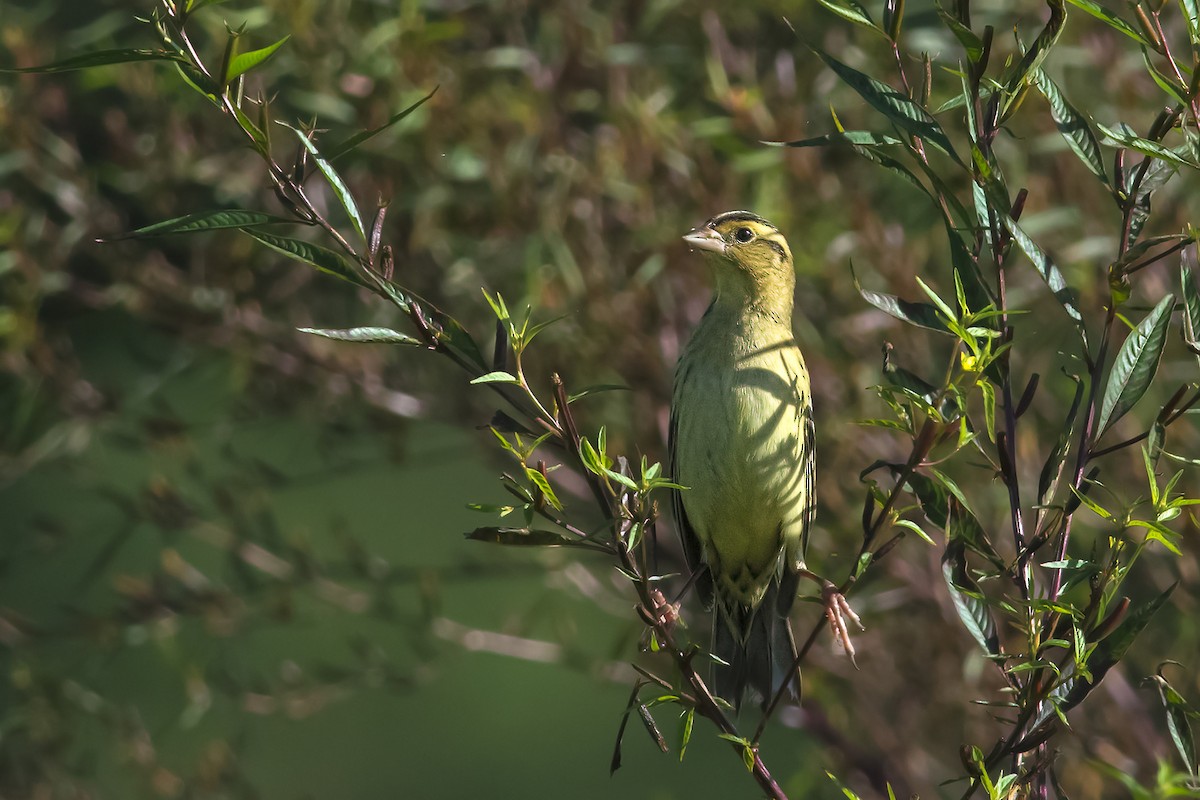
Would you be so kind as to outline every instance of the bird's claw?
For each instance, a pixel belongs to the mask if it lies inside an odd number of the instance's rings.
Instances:
[[[861,620],[835,585],[829,582],[824,582],[822,590],[822,595],[827,619],[834,637],[840,642],[844,650],[854,664],[855,651],[849,633],[848,617],[861,630],[865,630]]]

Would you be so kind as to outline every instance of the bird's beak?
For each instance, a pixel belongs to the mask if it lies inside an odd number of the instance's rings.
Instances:
[[[682,238],[694,250],[712,251],[721,254],[725,252],[726,244],[720,235],[711,228],[695,228]]]

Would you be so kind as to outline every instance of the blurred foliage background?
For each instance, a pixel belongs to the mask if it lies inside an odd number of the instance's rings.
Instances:
[[[495,408],[444,364],[412,350],[348,346],[298,335],[296,326],[392,325],[391,311],[348,286],[287,262],[232,231],[185,239],[96,243],[154,221],[216,207],[276,208],[258,160],[168,66],[145,64],[0,80],[0,626],[0,797],[193,797],[748,796],[753,789],[709,731],[698,732],[681,766],[634,730],[626,736],[624,769],[606,775],[639,628],[619,576],[573,555],[514,553],[461,540],[480,520],[465,504],[503,501],[484,425]],[[292,38],[253,79],[275,98],[275,112],[342,135],[377,124],[437,86],[429,104],[338,163],[360,199],[391,198],[387,232],[402,280],[483,334],[493,325],[480,286],[560,321],[530,353],[529,374],[562,373],[570,386],[622,382],[633,391],[601,395],[582,408],[588,426],[606,425],[616,449],[662,458],[670,374],[682,342],[708,301],[704,271],[678,237],[720,210],[752,208],[788,233],[800,271],[796,332],[811,364],[818,418],[819,522],[812,549],[816,566],[843,574],[858,539],[861,470],[878,458],[904,458],[897,442],[854,421],[877,415],[882,345],[909,370],[938,370],[949,354],[863,303],[848,268],[867,286],[912,297],[915,275],[951,288],[942,226],[914,190],[845,151],[767,148],[760,141],[802,139],[832,130],[831,105],[848,129],[879,124],[782,22],[849,63],[883,70],[891,51],[813,4],[772,2],[403,2],[261,0],[216,6],[201,17],[215,38],[243,23],[254,47]],[[959,744],[995,737],[987,713],[968,704],[998,687],[955,619],[934,549],[913,539],[859,587],[858,671],[826,640],[806,668],[805,707],[783,714],[763,753],[794,796],[838,797],[825,768],[866,793],[890,779],[900,796],[954,794]],[[1170,753],[1154,693],[1138,685],[1165,657],[1184,662],[1176,687],[1199,697],[1195,524],[1180,559],[1154,552],[1137,573],[1146,597],[1181,579],[1172,600],[1061,738],[1063,780],[1075,797],[1125,796],[1097,764],[1106,763],[1148,782]],[[1023,225],[1056,255],[1086,310],[1102,305],[1116,213],[1043,115],[1017,136],[1000,140],[1013,185],[1031,189]],[[100,48],[153,46],[131,3],[8,0],[0,27],[0,65],[31,66]],[[1159,109],[1139,53],[1077,11],[1046,68],[1097,121],[1145,124]],[[1011,304],[1032,309],[1018,335],[1044,339],[1037,361],[1019,366],[1044,378],[1031,412],[1056,427],[1072,390],[1054,339],[1067,322],[1031,270],[1010,287]],[[930,3],[911,2],[905,21],[909,50],[956,53]],[[1176,181],[1156,197],[1158,234],[1197,218],[1197,186]],[[975,9],[979,24],[1036,33],[1046,11],[1024,0]],[[1194,362],[1173,340],[1162,386],[1194,378]],[[1169,269],[1142,280],[1133,303],[1152,305],[1176,278]],[[1175,452],[1200,453],[1194,429],[1171,429]],[[1001,487],[979,517],[1006,525]],[[934,94],[958,92],[957,78],[935,68]],[[1044,450],[1031,424],[1019,453]],[[805,633],[818,617],[806,606],[796,616]]]

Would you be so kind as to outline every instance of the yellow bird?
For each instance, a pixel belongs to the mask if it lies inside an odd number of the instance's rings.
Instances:
[[[683,352],[676,370],[671,407],[670,446],[674,480],[689,488],[675,494],[675,511],[687,559],[705,607],[715,606],[711,650],[720,662],[714,668],[714,691],[737,708],[748,686],[766,703],[787,683],[799,687],[795,645],[788,618],[802,576],[822,583],[829,620],[846,644],[844,612],[857,621],[834,586],[807,571],[804,560],[808,534],[815,512],[815,436],[809,374],[791,329],[795,280],[791,251],[782,233],[763,218],[744,210],[717,215],[682,238],[705,256],[715,275],[714,298]]]

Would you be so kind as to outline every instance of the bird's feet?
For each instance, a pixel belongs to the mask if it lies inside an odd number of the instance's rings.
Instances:
[[[855,650],[849,634],[848,618],[861,630],[865,630],[861,620],[835,585],[828,581],[824,581],[822,587],[822,595],[826,616],[835,639],[839,641],[850,659],[854,663]]]
[[[835,638],[841,645],[854,664],[855,649],[850,638],[848,619],[861,630],[866,630],[860,619],[850,606],[836,585],[807,569],[800,569],[800,575],[817,583],[821,586],[823,604],[826,617]]]

